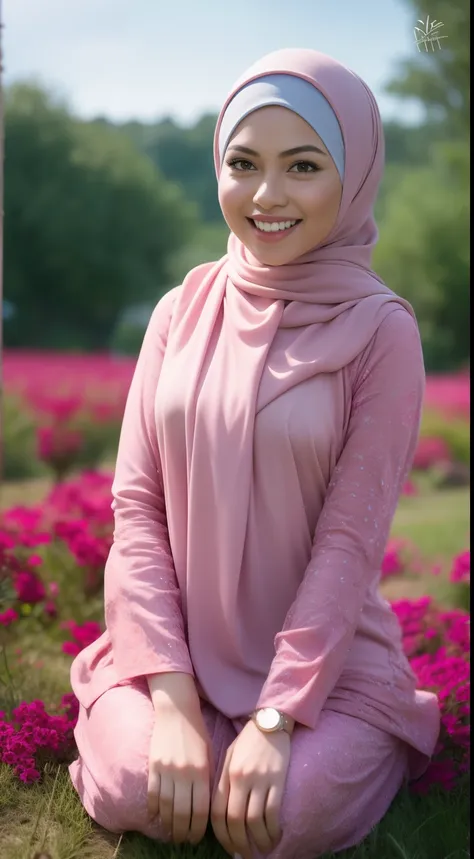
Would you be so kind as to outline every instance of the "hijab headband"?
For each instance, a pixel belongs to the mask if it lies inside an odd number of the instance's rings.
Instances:
[[[232,135],[241,121],[251,113],[260,108],[273,105],[284,107],[292,111],[308,123],[321,138],[332,158],[343,182],[344,175],[345,153],[343,137],[338,120],[331,106],[323,94],[312,84],[306,80],[291,74],[270,74],[258,78],[243,86],[230,101],[222,120],[219,133],[219,151],[221,164]]]

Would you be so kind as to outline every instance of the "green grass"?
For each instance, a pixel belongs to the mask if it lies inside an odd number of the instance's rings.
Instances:
[[[413,542],[424,555],[433,558],[451,558],[454,554],[469,545],[470,515],[470,494],[468,489],[454,489],[435,492],[421,492],[419,496],[404,497],[401,501],[395,518],[392,533],[397,536],[408,539]]]
[[[382,590],[387,599],[411,598],[415,599],[425,595],[432,595],[449,607],[456,606],[458,593],[447,583],[453,557],[460,552],[468,548],[470,544],[470,489],[454,489],[434,492],[422,486],[419,496],[402,497],[395,517],[392,529],[392,536],[410,541],[417,549],[428,571],[438,564],[441,568],[441,575],[408,576],[390,579],[383,583]]]
[[[226,855],[213,839],[212,832],[198,848],[182,848],[160,845],[134,833],[121,837],[110,834],[94,824],[84,811],[70,783],[65,766],[46,774],[43,784],[23,787],[7,767],[0,764],[0,859],[139,859],[223,859]],[[359,847],[338,855],[342,859],[464,859],[469,856],[468,787],[453,794],[434,793],[422,798],[402,791],[383,821]],[[469,490],[454,490],[434,493],[426,489],[417,497],[402,499],[391,534],[414,541],[429,562],[440,561],[446,573],[454,554],[469,546]],[[58,641],[33,636],[21,642],[24,650],[23,661],[19,664],[12,660],[12,669],[19,697],[41,697],[54,703],[68,687],[69,659],[61,654]],[[430,592],[439,593],[449,605],[449,590],[446,585],[446,576],[390,580],[384,587],[388,598],[413,597]],[[25,486],[21,495],[16,487],[9,491],[10,503],[29,503],[32,499]],[[42,495],[36,482],[32,487],[35,500]],[[65,569],[63,575],[66,580],[69,573]],[[67,594],[67,580],[63,586]]]
[[[227,855],[213,839],[211,832],[197,848],[165,846],[149,840],[135,833],[129,833],[122,837],[108,833],[96,826],[85,813],[74,792],[64,767],[48,773],[42,786],[33,786],[26,789],[19,785],[6,767],[0,765],[0,837],[2,859],[33,859],[41,849],[53,859],[192,859],[223,859]],[[337,855],[342,859],[462,859],[469,856],[469,798],[467,790],[449,794],[434,794],[427,797],[417,797],[402,791],[383,821],[360,846]]]

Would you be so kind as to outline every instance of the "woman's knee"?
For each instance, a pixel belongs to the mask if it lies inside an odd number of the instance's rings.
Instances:
[[[116,832],[135,830],[139,831],[150,830],[147,813],[148,761],[152,721],[151,702],[136,689],[125,687],[111,689],[87,711],[81,707],[75,733],[79,754],[78,760],[70,766],[70,775],[85,807],[94,820],[108,830]],[[153,832],[157,831],[157,826],[153,825]]]
[[[130,760],[117,760],[108,773],[102,763],[92,770],[80,756],[70,767],[71,779],[88,814],[101,826],[111,832],[137,831],[150,833],[150,837],[158,837],[159,833],[157,823],[150,825],[147,814],[147,774]]]
[[[274,855],[275,859],[311,859],[331,849],[341,821],[341,811],[344,805],[349,800],[348,791],[344,791],[343,786],[332,784],[324,770],[318,771],[312,762],[307,762],[298,772],[289,772],[280,815],[282,832],[282,841]]]
[[[360,726],[358,733],[359,744],[348,743],[342,731],[338,739],[329,729],[336,720],[323,719],[320,734],[303,729],[296,734],[282,803],[281,818],[283,837],[281,844],[270,859],[312,859],[326,852],[341,850],[362,840],[386,812],[402,784],[406,768],[406,750],[400,742],[366,726]]]

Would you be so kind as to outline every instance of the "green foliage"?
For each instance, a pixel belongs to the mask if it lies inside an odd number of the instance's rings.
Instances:
[[[375,267],[394,290],[408,298],[417,312],[422,333],[426,365],[431,370],[455,368],[469,358],[469,189],[470,21],[470,5],[468,0],[405,0],[413,11],[413,26],[426,27],[426,21],[442,23],[440,47],[416,50],[399,65],[395,77],[385,88],[389,93],[421,102],[425,109],[426,122],[409,142],[403,143],[400,129],[392,126],[387,137],[387,154],[392,165],[398,161],[397,152],[408,156],[402,159],[405,169],[392,174],[393,182],[382,206],[381,239],[374,255]],[[424,150],[424,162],[417,157]]]
[[[207,222],[221,222],[222,218],[217,196],[217,185],[213,157],[213,138],[217,115],[205,113],[191,128],[184,128],[176,124],[173,120],[167,119],[148,129],[139,131],[136,124],[127,124],[122,128],[140,147],[150,158],[159,170],[170,180],[178,184],[188,199],[195,201],[198,205],[202,218]]]
[[[5,326],[5,345],[13,346],[104,349],[120,312],[132,301],[152,300],[169,286],[169,258],[190,240],[196,221],[195,207],[186,201],[177,187],[160,176],[150,159],[136,150],[126,136],[113,129],[77,121],[43,92],[33,86],[15,85],[6,93],[5,220],[5,290],[17,313]]]
[[[39,476],[47,471],[38,460],[37,451],[36,428],[35,421],[20,398],[12,395],[4,395],[2,405],[2,423],[1,430],[2,452],[1,476],[5,481],[22,480]]]
[[[0,763],[0,805],[2,824],[2,859],[25,859],[43,855],[55,859],[77,858],[86,859],[224,859],[228,856],[216,841],[209,826],[204,840],[195,846],[161,844],[137,833],[113,834],[94,824],[82,806],[64,765],[52,769],[46,773],[42,784],[23,786],[6,765]],[[466,859],[469,855],[469,785],[467,784],[452,793],[434,792],[428,796],[416,797],[403,788],[385,818],[361,845],[338,854],[324,854],[323,859]],[[48,851],[44,853],[34,852],[40,849]]]
[[[421,436],[444,439],[449,448],[454,461],[469,465],[470,463],[470,424],[467,420],[459,418],[458,419],[452,418],[448,420],[442,415],[434,411],[426,411],[423,416],[421,431]]]
[[[172,267],[175,274],[174,282],[178,284],[183,280],[187,272],[196,266],[204,262],[217,260],[226,254],[229,231],[222,217],[220,222],[203,224],[197,232],[194,240],[184,249],[175,254],[172,261]]]
[[[373,257],[374,267],[394,291],[408,299],[413,305],[419,319],[427,368],[431,370],[457,368],[468,357],[470,340],[468,311],[469,297],[469,201],[466,193],[467,147],[463,142],[439,144],[434,148],[432,162],[423,167],[407,170],[403,176],[400,172],[397,187],[393,187],[385,203],[384,215],[380,228],[380,238]]]
[[[15,85],[6,91],[5,227],[5,296],[17,313],[4,324],[4,345],[64,349],[113,349],[124,354],[137,354],[145,327],[124,312],[138,305],[154,306],[164,292],[181,281],[191,267],[225,253],[228,232],[219,208],[212,147],[216,116],[208,113],[188,128],[167,117],[155,123],[128,122],[117,126],[105,119],[81,123],[49,95],[30,85]],[[455,369],[469,358],[469,208],[467,191],[470,177],[469,144],[469,2],[463,0],[406,0],[413,12],[413,27],[418,20],[443,22],[441,49],[418,52],[415,43],[386,89],[394,95],[420,101],[426,108],[426,121],[415,128],[393,121],[385,123],[386,169],[375,210],[381,238],[374,254],[374,267],[394,290],[412,302],[420,323],[427,371]]]
[[[395,78],[387,86],[387,92],[403,97],[414,98],[423,103],[429,121],[439,122],[448,131],[451,137],[466,139],[469,133],[470,115],[470,0],[404,0],[413,10],[413,26],[424,26],[416,23],[420,19],[424,25],[428,17],[431,22],[439,22],[443,24],[439,34],[445,37],[440,42],[441,47],[434,46],[434,50],[428,45],[429,50],[425,51],[423,46],[419,52],[414,44],[414,54],[400,64]]]
[[[191,269],[202,263],[218,259],[226,253],[229,232],[225,222],[204,223],[197,231],[194,240],[174,255],[170,261],[171,281],[174,286],[180,284]],[[114,353],[121,355],[137,355],[141,346],[147,323],[153,309],[153,304],[147,307],[143,306],[131,307],[119,320],[114,330],[110,343],[110,347]]]
[[[78,429],[81,434],[83,442],[81,447],[76,456],[73,464],[74,470],[87,469],[99,469],[105,460],[114,459],[117,450],[120,432],[120,421],[98,421],[92,419],[85,413],[74,421],[74,428]]]
[[[12,394],[3,396],[2,433],[2,478],[6,481],[19,481],[39,477],[51,476],[53,472],[49,464],[43,463],[39,457],[37,436],[38,420],[30,411],[24,401],[19,397]],[[120,421],[98,421],[92,419],[85,411],[69,423],[67,429],[79,431],[82,442],[79,448],[68,459],[65,475],[74,470],[99,468],[106,459],[114,459],[117,450],[120,430]]]
[[[112,352],[117,355],[128,356],[135,356],[139,353],[143,340],[146,328],[146,324],[145,320],[123,317],[118,322],[114,330],[110,340],[110,348]]]

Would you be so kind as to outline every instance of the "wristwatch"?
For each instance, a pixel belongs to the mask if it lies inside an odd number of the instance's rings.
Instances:
[[[293,728],[293,721],[280,711],[274,708],[267,707],[255,710],[251,715],[251,719],[260,730],[265,733],[272,733],[280,731],[284,731],[291,735]]]

